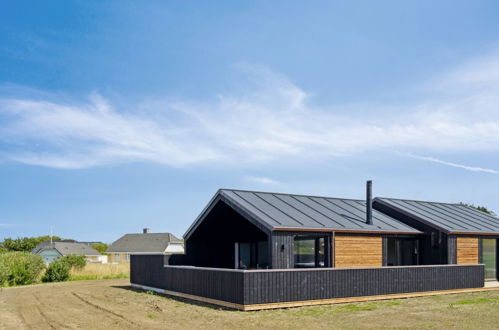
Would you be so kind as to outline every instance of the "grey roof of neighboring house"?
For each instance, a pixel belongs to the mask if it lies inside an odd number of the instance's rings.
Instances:
[[[183,241],[179,239],[170,233],[147,233],[143,234],[126,234],[111,244],[106,252],[113,252],[148,253],[164,253],[169,244],[183,244]]]
[[[444,203],[423,201],[407,200],[388,198],[375,198],[374,201],[379,202],[403,213],[430,226],[448,233],[466,233],[499,234],[499,218],[490,215],[486,213],[461,204]]]
[[[32,253],[36,254],[42,250],[52,248],[58,251],[62,256],[71,254],[87,256],[95,256],[102,255],[92,247],[86,244],[77,242],[73,242],[55,241],[50,244],[50,240],[45,242],[41,243],[32,250]]]
[[[366,224],[366,200],[360,200],[277,193],[276,193],[236,190],[220,189],[200,215],[183,236],[187,239],[215,203],[221,200],[255,220],[269,230],[317,230],[373,232],[389,232],[417,234],[421,232],[399,221],[373,209],[372,215],[373,219],[373,225]]]

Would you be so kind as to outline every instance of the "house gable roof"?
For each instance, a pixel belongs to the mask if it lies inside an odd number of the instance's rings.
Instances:
[[[373,225],[366,224],[366,201],[361,200],[301,195],[238,190],[220,189],[215,195],[183,237],[187,239],[216,203],[221,200],[243,215],[257,222],[270,231],[285,230],[333,231],[387,233],[414,234],[420,234],[421,232],[378,211],[373,210]]]
[[[116,253],[120,252],[137,253],[164,253],[166,250],[169,244],[183,244],[182,240],[179,239],[170,233],[147,233],[143,234],[126,234],[111,244],[106,252]]]
[[[32,250],[32,253],[36,254],[42,250],[49,249],[54,249],[59,252],[63,256],[72,254],[76,255],[91,256],[97,256],[101,255],[99,252],[89,245],[83,243],[75,242],[54,241],[54,242],[47,241],[42,243],[41,243]]]
[[[486,234],[499,235],[499,218],[490,215],[486,213],[461,204],[445,203],[422,201],[387,198],[375,198],[373,202],[378,202],[384,205],[409,216],[414,219],[434,228],[450,234]]]

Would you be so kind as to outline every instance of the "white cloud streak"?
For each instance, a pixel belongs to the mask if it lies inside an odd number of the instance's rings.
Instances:
[[[9,227],[16,226],[14,224],[6,223],[0,223],[0,227]]]
[[[266,177],[261,177],[249,176],[245,178],[247,181],[259,184],[266,185],[278,185],[281,183],[276,180]]]
[[[306,92],[282,76],[263,68],[247,65],[242,67],[243,72],[252,78],[255,87],[229,95],[223,95],[213,102],[146,100],[131,111],[118,108],[96,93],[86,103],[23,97],[0,97],[0,142],[3,147],[0,158],[28,164],[70,169],[128,162],[152,162],[173,166],[186,166],[211,163],[243,166],[256,163],[280,162],[303,159],[326,159],[357,154],[366,151],[396,150],[415,153],[462,152],[499,152],[499,54],[492,54],[488,58],[474,61],[449,73],[433,79],[428,89],[428,97],[414,103],[387,107],[364,104],[324,107],[313,106]],[[353,115],[347,110],[353,107],[361,112],[364,116]]]
[[[407,154],[407,156],[412,158],[431,162],[448,166],[463,169],[468,171],[477,172],[481,172],[493,174],[499,174],[499,171],[492,169],[477,167],[460,164],[446,161],[432,157],[426,156],[422,156],[410,154]]]

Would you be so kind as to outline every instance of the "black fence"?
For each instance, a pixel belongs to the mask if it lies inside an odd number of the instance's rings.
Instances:
[[[249,270],[237,270],[165,265],[165,257],[158,255],[131,255],[131,283],[170,291],[242,305],[264,304],[364,296],[472,288],[484,287],[484,265],[444,265],[335,269],[328,268],[318,269]]]
[[[130,283],[186,294],[239,304],[244,304],[243,280],[244,271],[240,270],[221,269],[209,268],[201,268],[189,266],[165,266],[164,262],[168,260],[168,256],[156,255],[131,255],[131,262]]]

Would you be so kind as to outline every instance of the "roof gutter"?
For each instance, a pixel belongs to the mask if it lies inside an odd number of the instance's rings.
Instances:
[[[331,229],[311,228],[289,227],[276,227],[273,231],[285,231],[308,232],[316,232],[339,233],[344,233],[375,234],[387,234],[410,235],[421,235],[425,233],[419,231],[415,232],[393,231],[388,231],[368,230],[346,229]]]

